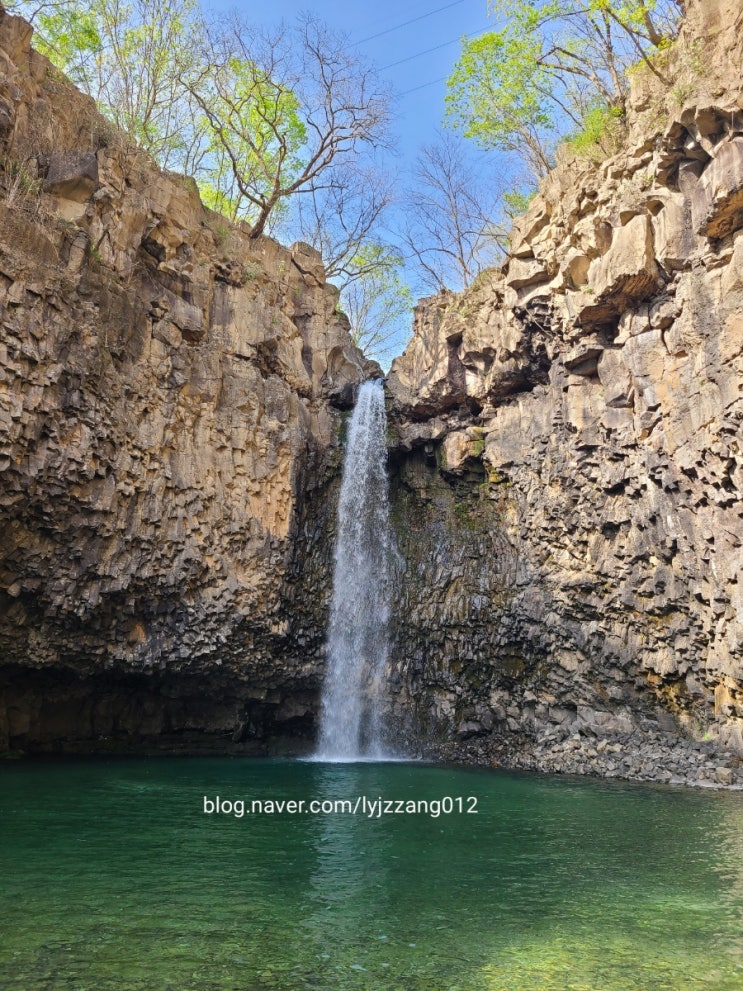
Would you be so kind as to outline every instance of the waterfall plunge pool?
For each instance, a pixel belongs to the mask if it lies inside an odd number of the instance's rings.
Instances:
[[[743,794],[411,764],[328,764],[281,760],[155,758],[9,762],[1,767],[2,858],[0,980],[3,991],[368,991],[629,991],[738,991],[743,985]],[[231,801],[391,800],[418,803],[454,799],[451,814],[297,814],[203,813],[204,799],[212,800]],[[466,811],[475,797],[477,814]]]

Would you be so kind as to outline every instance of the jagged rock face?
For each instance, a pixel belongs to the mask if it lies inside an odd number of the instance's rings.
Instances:
[[[262,735],[272,725],[310,726],[321,665],[329,561],[325,549],[311,557],[319,571],[309,575],[301,556],[329,523],[323,497],[336,472],[339,410],[352,403],[354,386],[379,369],[354,348],[317,254],[305,244],[286,250],[266,237],[255,241],[202,206],[192,182],[161,172],[113,133],[93,107],[29,47],[30,31],[23,21],[0,12],[0,140],[6,165],[0,215],[0,622],[1,683],[0,742],[29,746],[184,731]]]
[[[481,570],[442,569],[441,595],[458,595],[469,631],[448,655],[449,710],[441,711],[439,643],[447,628],[446,614],[410,612],[414,627],[401,640],[426,661],[416,676],[429,700],[418,700],[441,734],[495,720],[504,729],[542,734],[555,727],[580,725],[579,712],[598,711],[608,719],[655,719],[670,727],[668,712],[687,730],[743,753],[743,434],[743,99],[739,71],[742,58],[739,3],[689,3],[689,25],[673,56],[677,82],[668,93],[640,75],[634,89],[634,116],[626,149],[598,167],[565,154],[516,230],[504,269],[485,273],[461,297],[446,294],[420,304],[415,337],[388,377],[401,463],[427,449],[442,479],[464,477],[479,462],[488,481],[482,492],[502,507],[489,533],[503,552],[489,553],[481,546],[485,529],[449,528],[448,542],[477,555]],[[471,665],[464,645],[482,641],[478,660]],[[487,608],[475,604],[489,583]]]
[[[481,461],[474,456],[463,460],[456,474],[446,472],[441,449],[429,444],[406,457],[393,460],[390,473],[390,516],[397,552],[396,594],[392,613],[393,665],[390,692],[395,712],[390,724],[396,727],[401,742],[414,745],[420,741],[449,739],[452,729],[477,718],[483,728],[492,729],[497,687],[508,689],[521,662],[501,635],[502,619],[514,597],[514,581],[518,567],[518,555],[502,522],[512,509],[506,486],[490,490]]]

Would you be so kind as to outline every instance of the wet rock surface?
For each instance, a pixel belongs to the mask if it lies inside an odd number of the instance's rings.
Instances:
[[[743,771],[740,760],[729,754],[721,754],[715,743],[680,739],[677,734],[647,731],[597,739],[577,732],[563,740],[548,732],[536,742],[532,736],[510,739],[501,735],[489,741],[453,742],[428,749],[424,753],[437,759],[486,766],[495,766],[557,774],[584,775],[642,781],[689,787],[743,789]]]

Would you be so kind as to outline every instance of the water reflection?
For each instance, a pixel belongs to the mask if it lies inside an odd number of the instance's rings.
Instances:
[[[716,855],[711,858],[711,865],[718,877],[721,913],[720,932],[716,933],[712,945],[715,966],[731,967],[740,977],[740,983],[743,988],[743,814],[736,796],[720,796],[721,815],[717,835],[713,837],[716,847]],[[739,934],[739,938],[731,940],[728,936],[730,932]]]
[[[315,866],[310,879],[310,895],[311,911],[302,922],[331,968],[378,973],[389,968],[378,945],[391,937],[389,932],[372,932],[374,918],[389,917],[388,873],[395,865],[394,853],[388,849],[384,834],[375,837],[376,842],[370,843],[364,818],[341,813],[313,817],[310,824],[315,852]],[[363,794],[368,780],[368,770],[354,765],[315,765],[313,793],[319,802],[355,801],[355,796]],[[395,928],[393,924],[385,926],[386,930]]]

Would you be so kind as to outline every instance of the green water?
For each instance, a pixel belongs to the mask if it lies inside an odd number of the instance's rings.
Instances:
[[[338,765],[235,759],[139,759],[4,764],[1,768],[0,988],[5,991],[264,991],[399,989],[403,991],[569,991],[743,989],[743,795],[398,764]],[[477,799],[477,814],[391,814],[373,819],[345,814],[204,815],[203,796],[245,800],[388,799],[402,800]]]

